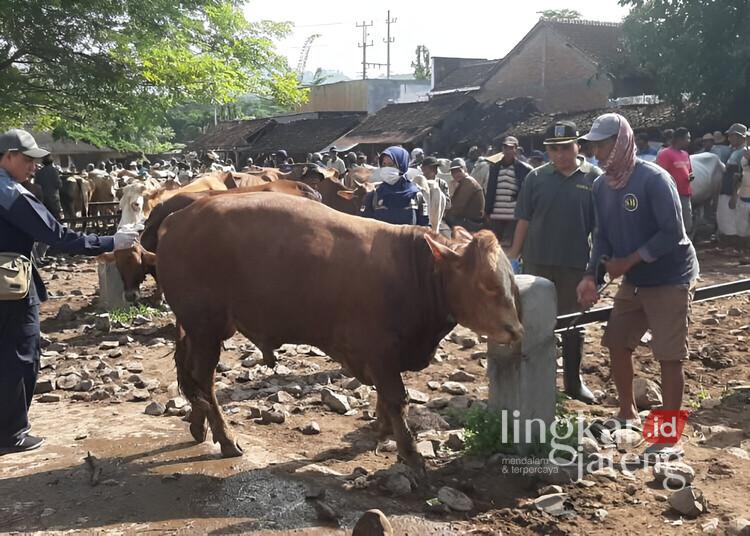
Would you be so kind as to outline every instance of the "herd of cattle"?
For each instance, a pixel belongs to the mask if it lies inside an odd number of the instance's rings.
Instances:
[[[218,171],[200,176],[189,184],[173,189],[154,181],[134,179],[122,188],[120,203],[122,215],[114,253],[103,255],[101,260],[117,263],[128,300],[136,300],[146,274],[153,274],[176,318],[178,333],[175,356],[179,386],[192,405],[190,432],[197,441],[205,441],[208,423],[224,457],[243,454],[224,420],[214,392],[214,372],[219,360],[222,342],[238,331],[259,346],[267,365],[275,365],[274,350],[286,343],[316,345],[363,383],[376,386],[378,419],[381,435],[394,434],[400,457],[422,475],[425,467],[405,420],[407,396],[400,372],[421,370],[429,364],[438,344],[459,323],[502,344],[519,341],[523,331],[518,308],[519,296],[511,266],[494,235],[486,230],[473,235],[458,226],[450,237],[425,227],[391,225],[356,216],[371,184],[350,179],[351,189],[338,180],[336,172],[311,165],[297,165],[289,174],[261,167],[240,173]]]

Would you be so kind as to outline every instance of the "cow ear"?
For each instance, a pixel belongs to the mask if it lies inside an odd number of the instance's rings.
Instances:
[[[341,191],[338,191],[337,194],[340,197],[346,200],[350,201],[354,199],[354,196],[355,192],[350,190],[345,190]]]
[[[152,266],[156,266],[157,256],[156,254],[142,248],[141,254],[142,262],[147,265]]]
[[[424,237],[434,257],[437,262],[457,260],[459,256],[454,250],[436,241],[429,235],[425,233]]]
[[[455,240],[461,240],[466,242],[470,242],[474,239],[473,235],[464,228],[460,226],[454,226],[452,232],[452,238]]]
[[[105,263],[111,263],[115,262],[115,259],[114,252],[107,252],[97,256],[96,259],[98,262]]]

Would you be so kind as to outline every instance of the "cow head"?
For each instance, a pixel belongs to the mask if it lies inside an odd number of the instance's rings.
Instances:
[[[125,299],[128,302],[136,302],[140,297],[140,286],[143,282],[147,274],[156,264],[156,255],[142,247],[140,243],[136,243],[133,247],[116,250],[99,256],[99,260],[103,262],[115,263],[122,279]]]
[[[443,279],[445,295],[449,310],[457,322],[500,343],[506,344],[516,342],[523,336],[523,328],[520,321],[520,296],[510,263],[494,235],[489,231],[480,231],[473,236],[462,227],[455,227],[451,241],[427,233],[425,237]]]

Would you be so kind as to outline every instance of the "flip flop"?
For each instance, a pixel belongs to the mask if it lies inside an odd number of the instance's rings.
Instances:
[[[633,430],[637,432],[642,433],[642,429],[640,421],[630,420],[625,419],[618,417],[612,417],[603,421],[602,425],[610,431],[614,431],[620,429],[628,429]]]
[[[684,449],[676,444],[655,443],[646,448],[641,455],[642,461],[648,464],[661,462],[665,462],[678,460],[684,457]]]

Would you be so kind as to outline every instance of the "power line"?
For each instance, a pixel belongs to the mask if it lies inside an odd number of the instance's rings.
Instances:
[[[358,28],[362,28],[362,42],[358,43],[358,47],[362,49],[363,53],[362,60],[362,79],[366,81],[367,75],[367,68],[371,66],[375,67],[384,65],[377,63],[367,62],[367,48],[373,46],[372,40],[368,41],[369,35],[367,29],[373,26],[373,22],[367,23],[364,21],[361,24],[356,22],[355,26]]]

